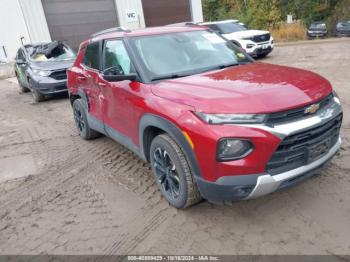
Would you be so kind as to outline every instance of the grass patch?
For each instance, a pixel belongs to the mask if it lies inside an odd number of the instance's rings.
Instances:
[[[271,33],[275,40],[275,41],[279,42],[283,42],[294,41],[303,40],[307,39],[307,38],[306,34],[307,30],[303,24],[299,22],[291,24],[280,24],[271,30]]]

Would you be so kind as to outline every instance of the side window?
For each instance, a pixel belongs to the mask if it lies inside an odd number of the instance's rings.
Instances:
[[[84,56],[83,64],[90,68],[99,70],[99,42],[93,42],[87,46],[85,53],[85,58]]]
[[[106,42],[105,41],[104,60],[104,69],[111,68],[111,67],[120,66],[124,73],[125,74],[135,73],[135,71],[131,63],[131,61],[126,49],[122,40],[110,40]]]
[[[20,49],[17,54],[17,58],[18,60],[22,60],[25,61],[25,57],[22,50]]]

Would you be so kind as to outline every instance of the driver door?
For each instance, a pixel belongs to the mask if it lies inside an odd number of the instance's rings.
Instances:
[[[131,81],[127,80],[115,82],[109,82],[104,79],[101,73],[99,79],[99,85],[104,98],[103,106],[105,129],[109,136],[116,138],[125,138],[130,137],[132,125],[133,111],[131,100],[133,95],[132,92]],[[132,64],[128,53],[125,47],[123,40],[119,39],[104,40],[102,56],[102,65],[103,70],[114,68],[122,74],[126,74],[135,73],[135,70]]]

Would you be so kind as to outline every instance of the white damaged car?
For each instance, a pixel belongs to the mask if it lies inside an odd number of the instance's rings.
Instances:
[[[199,25],[203,25],[210,28],[243,49],[250,55],[256,57],[264,57],[268,55],[273,50],[274,46],[274,42],[273,38],[270,33],[271,32],[260,30],[250,30],[242,23],[237,20],[223,20],[225,21],[220,21],[199,23]]]

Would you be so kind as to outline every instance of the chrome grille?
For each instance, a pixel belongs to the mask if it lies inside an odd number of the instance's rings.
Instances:
[[[269,174],[274,175],[281,173],[286,172],[310,163],[318,159],[327,154],[332,147],[336,144],[339,138],[340,129],[343,115],[341,114],[324,124],[296,134],[291,135],[282,140],[279,146],[271,158],[266,167]]]
[[[270,35],[269,33],[267,34],[260,35],[254,36],[252,37],[252,41],[257,43],[266,42],[270,40]]]
[[[296,121],[294,120],[300,119],[306,116],[305,110],[311,105],[306,105],[308,106],[301,107],[294,109],[286,111],[278,112],[270,114],[269,115],[267,120],[267,124],[271,125],[292,121]],[[319,110],[327,106],[332,101],[333,97],[334,97],[332,92],[325,98],[313,104],[319,104]]]
[[[61,70],[59,71],[55,71],[50,74],[50,77],[56,80],[63,80],[67,79],[67,77],[66,70]]]

